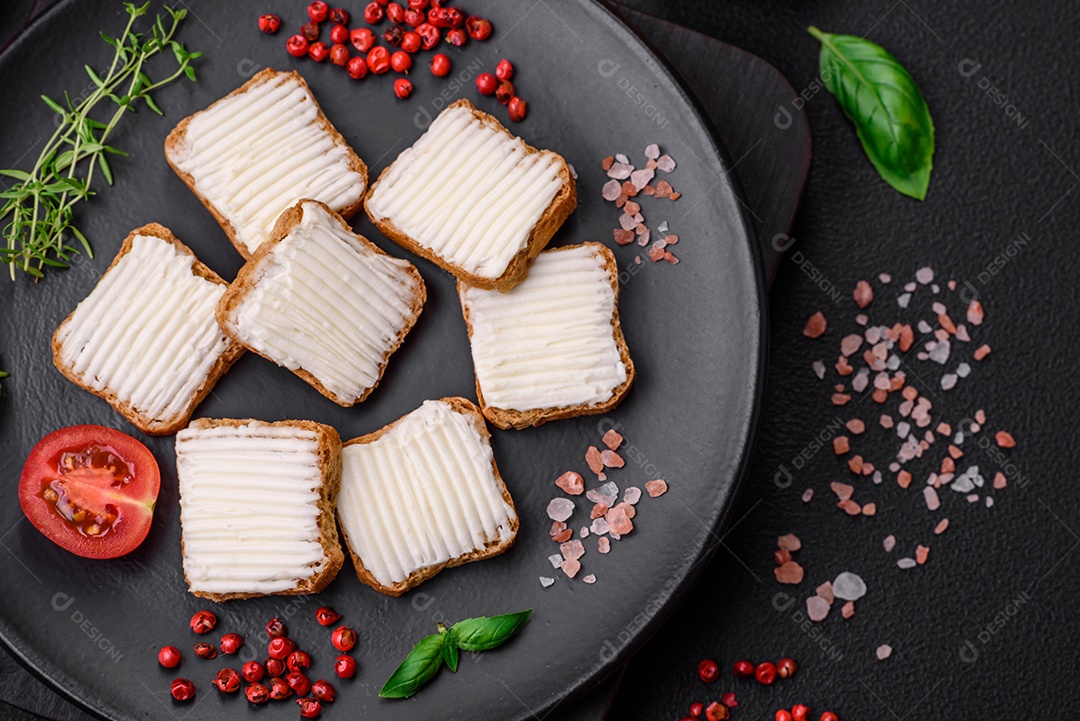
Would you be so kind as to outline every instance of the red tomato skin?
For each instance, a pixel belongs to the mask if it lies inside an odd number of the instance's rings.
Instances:
[[[45,436],[31,451],[23,468],[19,485],[19,499],[23,512],[37,530],[59,546],[76,555],[92,559],[107,559],[123,556],[137,548],[148,535],[160,486],[160,471],[153,453],[138,440],[115,429],[94,425],[78,425],[59,429]],[[128,482],[120,499],[115,502],[122,513],[117,525],[100,538],[87,537],[56,513],[53,505],[41,496],[42,482],[56,475],[53,462],[64,450],[80,450],[90,445],[109,446],[134,468],[134,477]]]

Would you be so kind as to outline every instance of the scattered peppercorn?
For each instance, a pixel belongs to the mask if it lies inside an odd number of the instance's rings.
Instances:
[[[756,667],[755,672],[755,676],[758,681],[765,685],[770,685],[775,681],[777,673],[776,666],[770,662],[763,662]]]
[[[195,697],[196,691],[194,683],[188,679],[182,678],[178,678],[172,681],[170,689],[172,697],[178,701],[187,701]]]
[[[329,47],[322,41],[310,44],[308,51],[308,55],[313,61],[321,63],[325,61],[329,57],[330,51]]]
[[[737,677],[744,678],[748,678],[754,675],[755,666],[747,660],[740,660],[735,662],[734,667],[734,672]]]
[[[780,659],[777,663],[777,674],[782,678],[788,678],[795,674],[797,667],[796,663],[793,659],[785,657]]]
[[[307,13],[310,19],[315,22],[322,22],[326,20],[329,12],[329,7],[327,3],[317,1],[309,4],[307,8]]]
[[[207,633],[213,629],[217,623],[217,619],[215,615],[208,611],[203,610],[195,613],[192,617],[190,623],[191,629],[197,634],[203,634]]]
[[[287,629],[284,623],[281,619],[275,617],[269,620],[265,627],[268,638],[275,638],[282,637],[287,635]],[[326,3],[320,3],[324,5]]]
[[[405,99],[409,97],[413,90],[413,84],[407,79],[401,78],[394,81],[394,94],[400,99]],[[340,649],[344,651],[349,649]]]
[[[158,653],[158,662],[162,667],[171,669],[179,665],[181,661],[181,652],[174,646],[163,646]]]
[[[711,659],[704,659],[699,663],[698,670],[699,679],[704,683],[712,683],[719,677],[719,668],[717,663]]]
[[[213,659],[217,657],[217,650],[212,644],[204,643],[197,643],[194,647],[194,652],[197,657],[208,660]]]
[[[260,30],[267,34],[274,34],[279,30],[281,22],[280,17],[275,14],[264,14],[259,17],[258,24]]]
[[[353,657],[344,654],[338,656],[335,661],[335,671],[339,678],[351,678],[355,676],[357,672],[357,663]]]

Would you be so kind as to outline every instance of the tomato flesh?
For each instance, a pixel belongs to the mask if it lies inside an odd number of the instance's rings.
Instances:
[[[33,449],[24,466],[19,488],[20,502],[25,515],[41,533],[68,551],[87,558],[113,558],[133,551],[148,534],[160,484],[159,468],[151,452],[139,441],[116,430],[99,426],[83,425],[61,429],[47,436]]]

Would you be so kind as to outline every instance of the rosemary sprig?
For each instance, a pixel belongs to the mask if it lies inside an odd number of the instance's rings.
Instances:
[[[74,223],[74,206],[96,194],[91,188],[96,169],[111,186],[114,178],[106,155],[127,155],[122,151],[107,144],[108,139],[125,113],[135,111],[139,100],[158,115],[164,115],[151,96],[152,92],[183,76],[193,81],[197,78],[190,62],[201,56],[201,52],[189,52],[174,36],[187,11],[165,7],[170,24],[157,14],[148,34],[133,31],[136,20],[147,13],[150,4],[124,3],[129,18],[122,34],[116,39],[102,32],[101,37],[116,50],[107,72],[100,74],[88,65],[84,66],[95,90],[76,104],[66,91],[63,105],[43,94],[41,99],[60,116],[57,129],[43,148],[32,170],[2,169],[0,174],[17,182],[1,194],[0,222],[7,221],[3,228],[4,247],[0,247],[0,261],[9,265],[10,277],[14,280],[18,269],[37,279],[43,277],[46,267],[67,267],[73,256],[84,251],[92,259],[93,252],[85,236]],[[151,80],[143,67],[151,58],[168,50],[172,51],[178,66],[172,74],[156,82]],[[101,121],[90,116],[105,100],[115,105],[111,115]]]

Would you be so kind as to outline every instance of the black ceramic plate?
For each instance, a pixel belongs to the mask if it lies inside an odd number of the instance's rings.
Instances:
[[[722,151],[695,104],[659,59],[601,5],[587,1],[472,2],[469,8],[493,18],[497,34],[487,43],[449,49],[455,68],[452,78],[435,80],[421,61],[412,76],[417,90],[407,103],[393,98],[390,76],[352,82],[336,67],[288,58],[284,38],[303,21],[304,2],[279,0],[260,4],[193,2],[182,35],[189,48],[205,51],[198,82],[172,86],[157,96],[166,118],[143,111],[127,118],[114,142],[132,155],[112,163],[118,182],[78,211],[78,219],[98,254],[40,282],[0,280],[0,367],[12,372],[0,397],[0,442],[6,503],[0,504],[0,637],[26,664],[65,693],[106,718],[212,718],[247,713],[245,700],[220,696],[207,682],[227,660],[197,661],[186,619],[209,604],[220,618],[219,629],[239,632],[249,640],[240,660],[265,657],[264,620],[281,615],[316,659],[312,677],[332,677],[333,651],[311,612],[331,604],[360,632],[360,675],[340,685],[340,700],[324,717],[507,719],[537,716],[599,679],[655,629],[711,550],[746,463],[756,421],[765,352],[761,267]],[[516,62],[518,91],[531,102],[528,120],[512,127],[530,143],[561,152],[578,170],[579,207],[553,242],[610,241],[618,211],[600,199],[600,158],[618,151],[640,160],[646,144],[657,142],[679,162],[670,179],[683,198],[643,203],[650,225],[666,219],[681,238],[678,265],[632,262],[638,247],[614,248],[623,270],[621,308],[626,336],[639,378],[625,402],[609,416],[568,420],[521,432],[495,432],[494,449],[523,521],[517,545],[502,557],[448,571],[400,599],[385,598],[360,583],[349,565],[321,595],[208,604],[188,595],[183,579],[172,439],[144,439],[158,457],[164,477],[153,527],[145,544],[124,559],[97,562],[77,558],[51,544],[22,518],[15,492],[21,462],[38,439],[60,426],[96,422],[140,435],[103,402],[72,386],[51,367],[50,334],[67,313],[89,292],[130,229],[154,220],[167,225],[220,275],[231,279],[242,262],[218,226],[164,162],[161,144],[175,122],[233,89],[264,66],[301,70],[332,120],[377,175],[443,105],[462,95],[501,117],[506,112],[489,98],[476,99],[472,78],[504,55]],[[197,412],[199,416],[311,419],[334,425],[346,439],[374,430],[434,397],[475,394],[468,345],[451,277],[413,257],[428,283],[429,303],[371,399],[352,410],[336,407],[292,374],[250,354],[237,363]],[[120,2],[67,2],[50,12],[1,57],[0,167],[28,166],[55,126],[38,94],[78,96],[87,85],[82,64],[103,65],[108,54],[96,31],[115,33],[125,20]],[[611,474],[621,487],[663,477],[671,485],[666,497],[641,500],[635,530],[602,557],[590,537],[581,575],[595,573],[595,586],[568,580],[545,560],[557,549],[548,536],[547,502],[558,493],[552,481],[568,468],[585,472],[584,451],[615,423],[628,440],[627,467]],[[534,617],[519,637],[498,650],[463,660],[457,675],[444,671],[411,701],[380,701],[376,692],[413,643],[442,620],[512,611],[533,607]],[[201,689],[195,705],[173,705],[167,684],[175,674],[192,678]],[[182,647],[187,658],[175,673],[155,665],[156,648],[168,642]],[[269,38],[255,30],[256,15],[267,10],[283,15],[283,33]],[[393,255],[408,256],[359,217],[355,226]],[[296,707],[261,710],[276,718],[295,718]],[[552,588],[541,588],[540,575],[558,577]],[[582,498],[575,527],[588,517]]]

